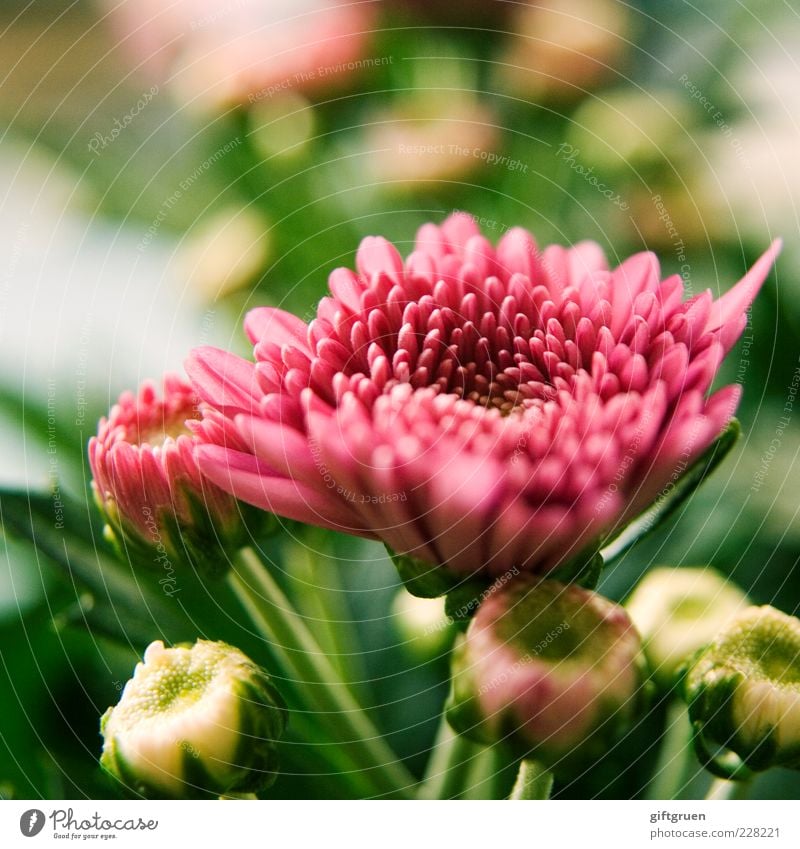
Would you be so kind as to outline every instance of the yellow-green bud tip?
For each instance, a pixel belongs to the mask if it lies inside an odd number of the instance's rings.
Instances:
[[[165,647],[161,641],[152,642],[125,687],[118,705],[108,709],[100,724],[104,742],[101,765],[127,785],[144,796],[176,798],[259,792],[275,781],[276,743],[286,725],[285,705],[265,672],[239,650],[224,643],[201,640],[190,646]]]
[[[651,570],[639,584],[625,605],[628,613],[642,638],[647,659],[653,675],[657,682],[666,687],[672,684],[681,665],[699,650],[713,640],[717,633],[748,606],[749,602],[745,594],[712,568],[678,568],[662,567]]]
[[[684,691],[702,752],[707,752],[709,745],[726,749],[738,756],[747,768],[758,771],[777,766],[800,768],[800,621],[769,606],[749,608],[721,631],[710,645],[698,654],[689,667],[685,676]],[[725,772],[728,767],[718,770],[723,761],[709,755],[710,768]]]

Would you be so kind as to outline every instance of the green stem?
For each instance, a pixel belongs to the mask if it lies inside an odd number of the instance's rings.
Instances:
[[[647,790],[647,798],[651,800],[670,800],[676,798],[685,785],[685,776],[688,764],[693,756],[693,751],[691,743],[692,733],[687,710],[682,702],[676,701],[668,707],[665,731],[657,764],[650,784]]]
[[[310,536],[308,545],[295,544],[287,549],[287,558],[292,564],[292,576],[300,579],[296,602],[309,623],[319,643],[331,647],[328,656],[340,675],[344,679],[355,696],[360,695],[364,673],[360,654],[357,650],[357,639],[351,613],[345,599],[345,591],[341,584],[339,563],[319,552],[312,553],[309,544],[319,549],[324,545],[322,534]]]
[[[706,800],[730,800],[728,799],[742,800],[748,798],[752,783],[751,781],[733,781],[721,778],[715,778],[712,782],[708,791],[705,797]]]
[[[246,547],[239,554],[228,579],[234,592],[265,639],[295,677],[300,689],[309,694],[319,720],[326,723],[337,736],[347,738],[341,744],[350,750],[354,761],[372,781],[376,795],[411,798],[410,789],[416,782],[395,755],[344,684],[339,680],[335,670],[300,616],[255,553]]]
[[[552,772],[536,761],[527,759],[521,763],[517,779],[509,799],[514,800],[544,800],[549,799],[554,780]]]
[[[504,798],[508,792],[507,787],[498,794],[498,788],[503,784],[502,780],[503,772],[508,765],[509,757],[502,744],[495,744],[481,750],[472,760],[466,780],[462,798],[474,800],[492,800]]]
[[[443,716],[433,748],[424,780],[419,787],[418,796],[423,799],[451,799],[460,797],[466,786],[472,762],[480,752],[480,747],[453,731]]]

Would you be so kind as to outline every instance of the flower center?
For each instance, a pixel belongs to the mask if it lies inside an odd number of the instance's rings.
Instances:
[[[161,422],[156,422],[149,424],[140,421],[135,441],[139,444],[147,444],[153,447],[159,447],[169,440],[174,440],[183,435],[191,435],[191,431],[186,425],[186,421],[190,419],[200,419],[200,414],[194,407],[184,411]]]
[[[471,390],[465,392],[463,387],[455,387],[455,394],[484,408],[496,408],[504,417],[515,413],[522,413],[536,402],[546,400],[556,393],[552,386],[539,382],[520,383],[511,375],[504,372],[500,374],[491,382],[481,374],[476,376]]]

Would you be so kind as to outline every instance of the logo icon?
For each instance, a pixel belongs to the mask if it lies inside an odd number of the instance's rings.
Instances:
[[[45,815],[41,810],[35,809],[30,809],[22,814],[20,821],[20,829],[23,835],[30,837],[38,835],[43,828],[45,823]]]

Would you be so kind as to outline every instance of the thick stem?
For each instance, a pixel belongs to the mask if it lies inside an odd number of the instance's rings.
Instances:
[[[419,787],[418,796],[423,799],[451,799],[460,797],[465,789],[470,772],[471,765],[480,752],[480,747],[453,731],[443,716],[441,722],[424,780]]]
[[[461,798],[476,800],[497,800],[505,798],[508,793],[508,786],[502,779],[505,771],[509,766],[509,755],[501,744],[495,744],[479,751],[472,760],[465,783],[465,788]],[[504,790],[500,788],[505,784]]]
[[[750,781],[733,781],[721,778],[715,778],[712,782],[706,795],[706,800],[740,800],[748,798],[752,782]]]
[[[521,763],[517,779],[509,799],[514,800],[544,800],[549,799],[553,784],[553,776],[552,772],[539,763],[533,760],[526,759]]]
[[[304,613],[319,644],[330,645],[329,658],[354,695],[358,697],[363,687],[364,674],[362,656],[357,650],[357,640],[356,625],[346,602],[344,589],[341,582],[340,564],[324,554],[299,543],[288,548],[288,555],[292,564],[292,575],[300,580],[297,596],[298,609]],[[320,534],[310,535],[310,543],[316,548],[322,548],[324,537]]]
[[[253,551],[247,547],[241,551],[229,576],[232,588],[254,623],[290,672],[295,676],[298,689],[305,691],[316,715],[342,740],[341,745],[350,751],[354,763],[358,765],[374,786],[375,795],[409,798],[415,781],[395,755],[344,684],[339,679],[333,666],[283,592]]]
[[[667,713],[665,732],[662,740],[660,753],[651,782],[647,790],[647,798],[651,800],[670,800],[676,798],[685,785],[685,776],[688,764],[694,757],[691,741],[692,733],[687,710],[682,702],[676,701],[669,706]]]

